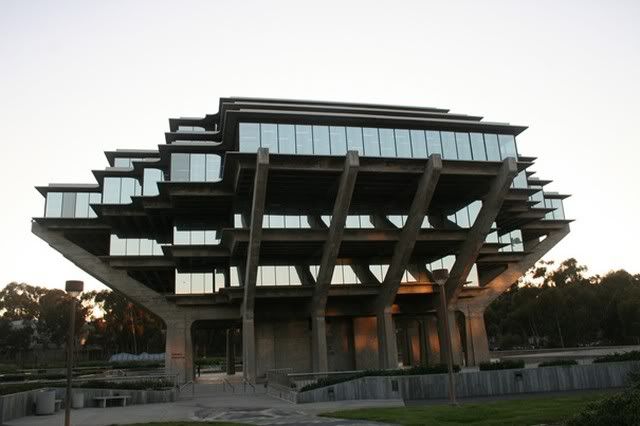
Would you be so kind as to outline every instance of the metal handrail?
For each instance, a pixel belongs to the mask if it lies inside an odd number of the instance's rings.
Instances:
[[[234,392],[235,394],[235,389],[232,383],[225,378],[223,378],[222,381],[223,387],[223,391],[226,392],[226,388],[227,384],[231,389],[233,394]]]
[[[243,392],[246,393],[246,387],[247,383],[253,390],[253,393],[255,393],[255,386],[244,377],[242,377],[243,385]]]
[[[195,381],[191,380],[178,387],[178,392],[181,393],[183,389],[187,387],[189,385],[191,385],[192,393],[192,397],[195,396]]]

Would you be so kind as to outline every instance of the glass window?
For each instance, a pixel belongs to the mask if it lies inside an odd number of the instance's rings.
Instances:
[[[287,266],[276,266],[275,269],[275,281],[276,285],[290,285],[289,278],[289,267]]]
[[[153,255],[153,247],[152,240],[148,239],[141,239],[140,241],[139,254],[142,256],[149,256]]]
[[[171,180],[185,182],[189,181],[190,176],[189,167],[189,154],[185,153],[173,153],[171,156]]]
[[[191,293],[191,274],[187,273],[179,273],[176,269],[175,284],[175,294],[186,294]]]
[[[268,219],[269,221],[269,227],[272,228],[285,228],[284,217],[284,215],[269,215]]]
[[[159,194],[157,182],[163,181],[163,175],[161,170],[157,169],[144,169],[143,180],[143,195],[148,196],[154,196]]]
[[[337,126],[330,126],[331,153],[333,155],[346,155],[346,131],[345,127]]]
[[[360,228],[359,216],[355,215],[348,215],[346,219],[345,227],[348,228]]]
[[[275,274],[275,267],[273,266],[261,266],[262,272],[262,285],[276,285]]]
[[[470,225],[473,225],[479,213],[482,206],[482,201],[478,200],[476,200],[468,205],[469,215],[469,219]]]
[[[121,256],[126,254],[126,240],[118,238],[116,235],[112,234],[110,238],[110,249],[109,253],[113,256]]]
[[[136,192],[135,180],[132,178],[121,178],[122,181],[121,184],[120,203],[124,204],[128,204],[132,202],[132,198],[130,197],[137,195]]]
[[[412,154],[414,158],[427,158],[426,142],[425,135],[424,131],[420,130],[411,130],[410,133],[411,144],[412,150]]]
[[[457,151],[458,153],[458,159],[463,160],[472,160],[472,156],[469,138],[469,134],[467,133],[456,132],[455,134]]]
[[[486,134],[484,135],[487,158],[490,161],[498,161],[501,159],[499,150],[498,143],[497,135],[493,134]]]
[[[512,249],[514,251],[523,251],[524,249],[522,237],[522,234],[520,230],[515,230],[510,233],[510,234]]]
[[[209,182],[218,181],[221,179],[221,156],[214,154],[206,154],[206,173],[205,180]]]
[[[190,163],[190,181],[195,182],[201,182],[205,181],[206,171],[206,163],[205,154],[191,154]]]
[[[468,228],[470,225],[469,217],[467,209],[467,207],[465,207],[456,212],[455,217],[455,221],[457,225],[463,228]]]
[[[374,128],[363,128],[363,134],[364,152],[366,156],[376,157],[380,156],[380,151],[378,130]]]
[[[120,189],[121,179],[113,177],[105,177],[103,183],[103,195],[102,199],[104,204],[120,204]]]
[[[48,192],[46,198],[45,217],[62,217],[62,193],[58,192]]]
[[[438,154],[442,155],[442,149],[440,137],[440,131],[426,131],[427,149],[429,156],[433,154]]]
[[[364,155],[363,141],[363,137],[362,128],[358,127],[346,127],[347,135],[347,142],[348,150],[357,151],[360,155]]]
[[[329,130],[327,126],[313,126],[313,142],[314,154],[325,155],[330,155],[329,140]]]
[[[278,143],[279,133],[280,129],[278,125],[274,124],[265,124],[260,124],[260,143],[261,147],[267,148],[271,153],[275,153],[279,152],[278,147]],[[289,148],[293,153],[293,126],[289,125],[290,146]]]
[[[76,197],[74,217],[83,218],[88,217],[89,203],[89,193],[77,193]]]
[[[479,133],[470,133],[470,139],[473,159],[483,161],[487,160],[484,144],[483,134]]]
[[[132,163],[130,158],[125,158],[119,157],[121,158],[115,158],[114,161],[114,167],[133,168]]]
[[[203,293],[204,291],[204,273],[192,273],[191,276],[191,293],[194,294]]]
[[[257,123],[239,123],[239,147],[240,151],[245,152],[257,152],[258,147],[260,147],[260,125]]]
[[[457,159],[457,153],[456,148],[455,137],[453,132],[441,132],[441,137],[443,153],[443,159]]]
[[[90,193],[89,202],[91,204],[100,204],[101,202],[101,194],[99,193]],[[93,218],[98,217],[93,209],[94,208],[89,207],[89,217]]]
[[[312,131],[311,126],[307,125],[296,125],[295,128],[296,133],[295,137],[296,145],[296,154],[313,154]]]
[[[394,133],[393,129],[379,129],[380,148],[380,152],[382,157],[396,157],[396,151],[395,146]]]
[[[527,188],[527,183],[526,172],[523,170],[516,175],[513,181],[513,187],[516,188]]]
[[[401,158],[411,158],[412,156],[411,147],[411,143],[408,130],[400,129],[395,129],[395,138],[396,144],[397,156]]]
[[[563,220],[565,219],[565,215],[563,205],[563,201],[559,199],[552,199],[550,200],[552,204],[552,206],[557,210],[554,210],[553,215],[554,219],[559,220]]]
[[[192,230],[190,231],[191,237],[191,245],[204,245],[205,243],[205,231],[203,230]]]
[[[513,135],[498,135],[498,138],[501,155],[501,158],[504,159],[508,157],[512,157],[517,158],[517,153],[516,148],[515,139]]]
[[[285,227],[288,228],[296,229],[300,228],[300,216],[294,215],[286,215],[285,218]]]

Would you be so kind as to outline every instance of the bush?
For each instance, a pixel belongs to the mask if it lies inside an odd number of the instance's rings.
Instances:
[[[93,380],[77,383],[73,383],[73,388],[87,388],[131,390],[165,390],[173,387],[173,382],[164,380],[149,380],[124,382],[104,381]],[[37,383],[26,383],[8,384],[0,385],[0,395],[4,395],[37,389],[57,387],[63,387],[65,383],[57,382],[39,382]]]
[[[337,384],[363,377],[388,376],[420,375],[437,374],[447,373],[448,369],[446,364],[439,364],[432,366],[419,366],[406,369],[380,370],[368,370],[348,376],[331,378],[320,378],[314,383],[303,386],[300,390],[301,392]],[[456,372],[460,371],[460,367],[454,364],[453,369]]]
[[[223,365],[225,359],[221,357],[200,357],[193,362],[197,366],[218,366]]]
[[[498,370],[511,369],[519,369],[524,368],[524,360],[505,360],[498,362],[484,362],[479,364],[479,369],[482,371]]]
[[[61,373],[39,374],[17,373],[13,374],[7,374],[0,376],[0,382],[16,382],[20,381],[49,380],[58,380],[66,378],[66,374]],[[75,372],[74,376],[78,374]]]
[[[594,359],[592,363],[616,362],[629,361],[640,361],[640,351],[632,351],[625,353],[616,353],[607,355]]]
[[[548,361],[540,363],[538,366],[539,367],[561,366],[567,366],[578,365],[578,362],[575,360],[551,360],[553,361]]]

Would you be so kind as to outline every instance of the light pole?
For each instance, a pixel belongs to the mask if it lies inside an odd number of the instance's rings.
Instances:
[[[70,426],[71,424],[70,414],[71,402],[71,390],[72,376],[73,352],[75,333],[75,328],[76,298],[80,295],[83,290],[83,281],[68,280],[65,284],[65,291],[71,296],[70,311],[70,322],[68,334],[67,349],[67,380],[65,404],[65,426]]]
[[[445,340],[444,345],[446,348],[447,355],[446,359],[448,371],[449,387],[449,398],[452,405],[456,405],[455,386],[453,371],[453,353],[451,339],[449,320],[449,316],[446,299],[445,288],[445,284],[449,277],[449,273],[447,269],[438,269],[431,272],[435,283],[439,286],[440,309],[442,320],[442,325],[444,328],[444,333]]]

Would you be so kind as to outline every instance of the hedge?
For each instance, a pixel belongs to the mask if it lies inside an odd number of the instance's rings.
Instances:
[[[201,357],[194,360],[194,364],[197,366],[217,366],[222,365],[225,361],[226,360],[222,357]]]
[[[578,362],[575,360],[552,360],[550,361],[543,362],[538,365],[538,367],[562,366],[567,366],[578,365]]]
[[[92,380],[73,384],[73,389],[80,388],[115,389],[126,390],[164,390],[173,387],[173,383],[167,380],[149,380],[125,382],[119,382]],[[62,387],[66,384],[58,382],[40,382],[36,383],[21,383],[0,385],[0,395],[4,395],[37,389],[56,387]]]
[[[504,360],[499,362],[483,362],[479,364],[479,369],[482,371],[498,370],[511,369],[517,369],[524,368],[524,360]]]
[[[332,378],[320,378],[314,383],[303,386],[300,390],[302,392],[319,388],[329,386],[364,377],[385,376],[421,375],[448,373],[448,369],[446,364],[438,364],[433,366],[423,366],[413,367],[406,369],[380,370],[367,370],[347,376]],[[454,371],[456,372],[460,371],[460,367],[458,365],[454,365]]]
[[[615,362],[630,361],[640,361],[640,351],[633,351],[625,353],[616,353],[603,356],[597,358],[593,360],[593,363]]]

